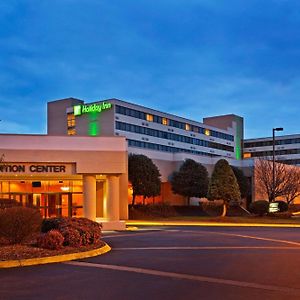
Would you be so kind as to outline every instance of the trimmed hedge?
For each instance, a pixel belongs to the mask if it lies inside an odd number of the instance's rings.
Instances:
[[[269,202],[266,200],[258,200],[253,202],[252,202],[249,207],[249,211],[252,213],[257,215],[262,216],[268,213],[269,211]]]
[[[36,209],[24,207],[12,207],[0,211],[0,236],[7,240],[11,244],[17,244],[23,242],[28,238],[34,234],[40,232],[41,225],[42,219],[40,212]]]
[[[274,201],[274,203],[278,203],[278,207],[280,212],[284,212],[288,211],[289,207],[288,203],[284,201],[280,200],[276,200],[278,201]]]
[[[98,223],[90,220],[86,218],[68,218],[65,217],[61,218],[52,218],[43,220],[42,227],[42,232],[46,233],[53,229],[57,230],[61,233],[64,238],[64,246],[76,246],[92,244],[99,242],[101,235],[101,230],[102,226]]]
[[[178,215],[176,211],[173,206],[170,205],[165,203],[161,203],[159,204],[155,204],[139,205],[129,206],[129,219],[144,219],[156,217],[162,217],[164,218],[168,217],[177,216]]]
[[[37,239],[37,246],[41,248],[53,250],[57,250],[62,248],[63,246],[64,238],[61,233],[57,230],[53,230],[55,229],[51,230],[46,233],[42,233]]]

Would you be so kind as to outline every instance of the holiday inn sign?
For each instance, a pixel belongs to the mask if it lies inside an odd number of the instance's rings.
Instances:
[[[74,116],[79,116],[83,114],[90,113],[100,113],[105,110],[111,109],[112,108],[112,104],[108,102],[104,102],[100,103],[96,103],[88,105],[77,105],[73,107],[74,111]]]

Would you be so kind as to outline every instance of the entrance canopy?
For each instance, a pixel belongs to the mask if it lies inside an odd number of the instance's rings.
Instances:
[[[125,225],[119,219],[127,219],[128,214],[127,201],[127,145],[124,137],[88,137],[66,136],[28,135],[5,135],[0,135],[0,157],[4,157],[0,165],[0,199],[13,199],[25,205],[33,205],[39,208],[43,217],[60,216],[83,216],[93,220],[98,220],[103,223],[105,229],[122,229]]]

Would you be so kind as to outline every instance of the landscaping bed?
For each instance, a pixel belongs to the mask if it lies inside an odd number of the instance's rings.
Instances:
[[[79,247],[70,247],[66,246],[61,249],[53,250],[40,248],[35,245],[26,244],[6,245],[0,245],[0,261],[15,260],[34,258],[46,257],[73,253],[89,251],[90,250],[97,249],[104,246],[106,244],[102,241],[98,241],[100,242],[92,245],[83,246]]]
[[[98,249],[106,245],[101,239],[101,224],[97,223],[85,218],[70,218],[64,217],[56,218],[42,219],[39,210],[33,208],[23,207],[12,207],[0,209],[0,261],[19,260],[34,258],[41,258],[89,251],[94,249]]]

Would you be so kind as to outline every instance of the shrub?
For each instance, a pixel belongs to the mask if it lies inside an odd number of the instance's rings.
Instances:
[[[15,244],[20,243],[24,241],[35,233],[39,232],[41,227],[42,219],[39,211],[35,209],[31,208],[23,207],[11,207],[13,208],[8,208],[4,210],[0,210],[0,235],[4,238],[11,244]]]
[[[284,212],[288,211],[288,209],[289,207],[287,202],[280,200],[276,200],[278,201],[274,201],[274,203],[278,203],[278,207],[280,212]]]
[[[265,200],[258,200],[253,202],[252,202],[249,207],[249,211],[254,214],[261,216],[262,216],[268,213],[269,207],[269,202]]]
[[[41,232],[45,233],[53,229],[59,230],[58,229],[61,227],[67,224],[68,223],[67,218],[61,217],[53,217],[55,218],[43,219],[41,228]]]
[[[60,232],[56,230],[50,230],[50,231],[46,233],[42,233],[37,239],[37,243],[38,247],[47,249],[56,250],[61,249],[63,246],[64,238]]]
[[[60,230],[61,233],[64,238],[64,242],[63,245],[66,246],[77,247],[81,246],[82,242],[81,236],[78,230],[75,229],[71,227],[65,227]]]
[[[65,242],[66,246],[70,241],[70,245],[76,246],[81,244],[84,245],[91,244],[99,242],[101,235],[101,224],[90,220],[86,218],[51,218],[43,221],[42,232],[47,232],[53,229],[60,231],[64,235],[65,233],[67,241]],[[77,230],[78,234],[74,232]],[[79,239],[77,238],[79,233]]]
[[[130,206],[129,212],[130,218],[130,219],[149,218],[157,217],[161,217],[165,218],[178,215],[176,211],[173,206],[172,206],[167,203],[159,203],[157,204],[140,205]]]

